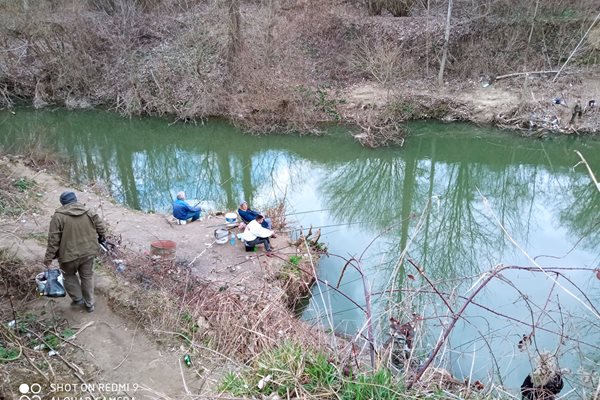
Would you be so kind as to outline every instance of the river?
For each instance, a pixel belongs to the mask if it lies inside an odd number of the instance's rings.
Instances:
[[[480,281],[481,273],[501,264],[548,268],[565,267],[564,275],[508,269],[484,287],[454,329],[438,361],[458,376],[467,376],[517,387],[530,370],[535,350],[557,352],[561,367],[568,367],[567,388],[581,396],[585,371],[600,371],[600,315],[600,281],[588,268],[600,268],[600,194],[574,150],[579,150],[600,179],[600,139],[581,137],[520,138],[506,132],[463,124],[416,122],[409,124],[410,136],[403,147],[368,149],[360,147],[343,127],[333,127],[320,137],[279,136],[257,137],[242,134],[226,122],[210,121],[200,124],[173,124],[156,118],[124,119],[110,112],[17,109],[15,113],[0,110],[0,143],[5,151],[16,152],[44,149],[68,157],[68,174],[76,183],[99,182],[122,204],[145,211],[166,211],[177,191],[184,190],[189,198],[208,200],[217,208],[234,210],[242,198],[259,209],[284,198],[289,222],[295,227],[319,229],[330,253],[317,267],[319,278],[329,283],[313,286],[313,296],[302,312],[302,318],[351,335],[364,330],[365,314],[353,301],[365,308],[364,282],[355,268],[349,267],[338,283],[345,260],[354,257],[362,269],[372,298],[374,331],[380,344],[384,339],[390,314],[406,322],[413,311],[423,319],[418,328],[419,356],[424,359],[433,348],[442,328],[448,325],[448,309],[434,292],[449,293],[455,312]],[[530,350],[522,352],[516,347],[521,337],[531,332],[532,320],[537,328]],[[423,269],[426,279],[404,259],[409,257]],[[343,296],[330,287],[338,284]]]

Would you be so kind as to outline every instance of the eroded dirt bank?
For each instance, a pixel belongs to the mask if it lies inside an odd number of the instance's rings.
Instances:
[[[275,257],[266,257],[263,248],[248,254],[241,243],[219,245],[214,242],[214,226],[224,224],[224,217],[206,217],[201,221],[183,225],[173,225],[169,216],[141,213],[117,205],[106,195],[75,187],[79,200],[97,209],[110,226],[110,240],[118,244],[116,252],[103,255],[95,273],[97,304],[95,313],[87,314],[82,308],[70,307],[68,298],[51,300],[34,296],[32,277],[41,270],[48,224],[61,192],[72,187],[44,170],[33,171],[20,157],[3,157],[0,161],[2,187],[14,189],[13,197],[2,202],[0,245],[3,259],[16,257],[15,270],[3,270],[7,293],[3,295],[0,307],[3,323],[16,319],[23,327],[24,338],[33,327],[44,327],[45,335],[69,333],[55,348],[66,359],[64,363],[45,349],[34,350],[8,331],[4,332],[17,343],[22,343],[25,360],[45,360],[46,366],[37,372],[32,368],[3,364],[0,373],[6,378],[0,392],[9,398],[18,393],[19,385],[34,378],[41,383],[46,396],[58,393],[48,385],[54,383],[99,384],[103,383],[128,384],[129,388],[120,387],[119,394],[137,398],[218,398],[218,383],[227,370],[239,368],[242,362],[268,347],[287,339],[306,340],[317,346],[324,337],[295,318],[291,308],[299,295],[305,294],[311,282],[311,260],[315,263],[319,255],[310,253],[310,245],[302,252],[281,235],[274,241]],[[176,261],[159,260],[150,253],[150,243],[160,240],[174,240],[177,244]],[[182,357],[191,354],[192,366],[186,366]],[[81,392],[65,390],[63,396],[81,395]],[[290,255],[296,256],[301,262],[289,263]],[[117,265],[125,265],[125,271],[116,272]]]
[[[594,75],[585,75],[574,82],[551,84],[546,78],[520,76],[516,79],[495,82],[491,85],[483,87],[479,81],[472,81],[451,85],[441,89],[433,85],[426,85],[426,90],[411,82],[389,89],[378,83],[367,83],[359,84],[347,89],[342,114],[346,120],[357,124],[362,132],[357,136],[365,145],[376,146],[394,141],[385,139],[393,134],[393,122],[403,122],[414,119],[438,119],[444,121],[463,121],[492,126],[515,131],[520,135],[540,137],[561,134],[573,135],[596,134],[600,131],[600,112],[595,108],[586,107],[587,103],[600,97],[600,82]],[[573,110],[578,101],[584,111],[573,119]],[[557,98],[562,104],[556,104]]]

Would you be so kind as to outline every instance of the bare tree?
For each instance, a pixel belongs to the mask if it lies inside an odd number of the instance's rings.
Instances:
[[[235,60],[240,53],[242,48],[241,27],[240,0],[227,0],[229,21],[228,32],[229,39],[227,53],[227,60],[230,77],[235,75],[234,73],[235,69],[234,66]]]
[[[380,1],[378,0],[367,0],[367,4],[369,15],[381,15],[382,9],[382,5]]]
[[[453,4],[453,0],[448,0],[448,6],[446,22],[444,41],[443,47],[442,58],[439,71],[438,78],[438,82],[439,86],[443,86],[443,78],[445,66],[447,59],[448,50],[449,44],[450,30],[450,26],[451,16]]]
[[[411,8],[415,0],[384,0],[384,5],[391,14],[395,17],[403,17],[408,15]]]

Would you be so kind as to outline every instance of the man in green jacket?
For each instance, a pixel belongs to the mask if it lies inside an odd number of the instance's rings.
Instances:
[[[103,240],[107,230],[105,224],[96,213],[78,202],[74,192],[66,191],[61,194],[60,199],[61,207],[57,208],[50,222],[47,249],[45,254],[44,263],[46,267],[50,266],[54,258],[58,258],[59,265],[64,274],[65,288],[72,300],[71,305],[85,305],[87,312],[94,312],[93,262],[99,248],[99,239]]]

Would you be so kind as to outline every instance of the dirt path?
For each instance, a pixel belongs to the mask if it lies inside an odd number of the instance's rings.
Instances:
[[[144,328],[122,318],[111,310],[99,286],[106,285],[109,278],[101,275],[97,281],[97,304],[96,311],[90,315],[80,307],[71,307],[67,298],[53,300],[41,299],[31,304],[28,312],[38,315],[55,315],[58,320],[64,320],[75,332],[82,327],[86,328],[72,341],[82,349],[70,355],[69,359],[85,371],[82,377],[100,393],[102,384],[119,385],[119,389],[107,391],[111,395],[117,395],[133,397],[141,399],[170,398],[185,398],[188,392],[198,394],[202,389],[202,384],[181,361],[181,351],[177,348],[161,348],[145,335]],[[42,394],[53,395],[57,390],[50,386],[42,384]],[[64,390],[63,395],[76,395],[75,390]],[[81,383],[73,376],[72,380],[58,383]],[[184,378],[187,385],[188,391],[184,385]],[[58,349],[59,353],[67,349]]]

